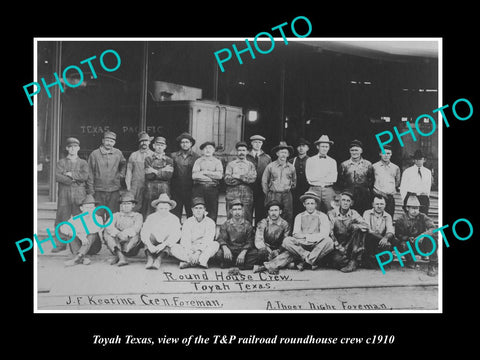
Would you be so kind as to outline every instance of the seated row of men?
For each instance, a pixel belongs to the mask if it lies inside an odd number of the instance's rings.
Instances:
[[[120,211],[113,214],[110,224],[103,228],[85,217],[89,233],[79,226],[74,235],[71,226],[61,225],[59,233],[66,242],[76,235],[69,247],[75,257],[65,263],[69,266],[82,263],[90,264],[88,255],[98,253],[103,241],[112,253],[111,265],[128,265],[127,257],[138,255],[139,250],[144,246],[147,262],[146,269],[160,269],[163,254],[177,258],[181,269],[196,266],[207,268],[210,261],[215,262],[222,268],[234,267],[242,270],[265,271],[276,273],[283,268],[296,268],[301,271],[307,268],[329,267],[352,273],[358,267],[377,268],[375,255],[381,251],[390,250],[395,246],[404,252],[408,247],[407,242],[414,243],[416,238],[423,233],[433,236],[434,224],[430,218],[419,211],[420,204],[415,195],[410,196],[404,208],[405,212],[393,225],[392,217],[385,210],[385,197],[375,194],[371,209],[365,211],[363,217],[352,208],[353,195],[346,191],[341,193],[339,206],[332,209],[326,214],[317,209],[321,199],[313,192],[307,191],[300,198],[306,211],[296,215],[292,231],[288,222],[282,218],[282,203],[274,199],[265,204],[269,215],[257,223],[256,228],[244,217],[244,204],[238,199],[231,201],[230,212],[231,217],[222,224],[217,235],[215,222],[207,216],[204,198],[197,197],[192,200],[192,216],[181,225],[179,218],[170,212],[177,205],[165,192],[150,204],[157,210],[148,216],[144,222],[141,214],[132,210],[136,202],[132,193],[125,191],[120,200]],[[81,205],[81,211],[91,213],[97,203],[92,195],[87,195]],[[437,273],[437,255],[436,251],[430,256],[427,274],[433,276]],[[427,241],[419,241],[419,247],[425,253],[430,253],[433,245]],[[406,257],[406,266],[414,268],[414,260]],[[97,224],[104,224],[100,215],[96,217]]]

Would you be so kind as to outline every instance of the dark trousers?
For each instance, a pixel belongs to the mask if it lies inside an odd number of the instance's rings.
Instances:
[[[431,240],[426,237],[422,237],[418,242],[418,247],[420,251],[424,254],[429,254],[433,249],[433,245]],[[435,240],[435,250],[432,254],[428,255],[429,257],[429,261],[433,263],[438,263],[438,238],[437,234],[433,234],[432,238]],[[405,241],[402,241],[398,239],[394,238],[392,241],[392,245],[397,247],[398,252],[401,253],[405,252],[409,250]],[[420,235],[415,236],[415,241],[411,242],[410,244],[413,251],[417,260],[421,258],[422,254],[419,253],[416,248],[415,243],[416,240]],[[410,254],[406,254],[405,257],[408,262],[413,262],[413,258]]]
[[[363,215],[364,211],[372,208],[371,192],[369,188],[364,186],[355,186],[349,189],[353,192],[353,203],[352,208],[356,210],[360,215]]]
[[[171,212],[181,220],[182,217],[184,207],[187,219],[193,215],[192,210],[192,185],[188,186],[187,184],[182,186],[172,186],[172,195],[177,204],[175,208]]]
[[[309,186],[310,187],[308,183],[304,184],[303,183],[301,187],[299,183],[297,186],[292,192],[293,200],[293,219],[297,215],[305,210],[303,203],[303,202],[300,201],[300,196],[302,195],[309,190]]]
[[[417,195],[414,193],[408,192],[404,200],[404,207],[410,195],[416,195],[420,203],[420,206],[419,211],[423,213],[428,216],[429,209],[430,203],[429,196],[425,195]]]
[[[196,184],[193,186],[192,197],[201,197],[204,199],[208,218],[209,217],[216,223],[217,219],[218,209],[218,205],[219,191],[217,186],[215,185]]]
[[[376,257],[377,254],[384,251],[390,251],[393,249],[392,246],[393,238],[390,242],[390,246],[383,248],[379,248],[379,243],[383,236],[377,236],[367,233],[366,232],[365,243],[365,250],[363,256],[362,263],[365,265],[378,266],[378,263]]]
[[[108,207],[112,213],[112,214],[118,212],[119,210],[120,190],[110,192],[104,191],[95,191],[94,196],[95,200],[98,202],[97,207],[102,205]],[[105,221],[109,219],[109,213],[105,209],[101,209],[96,212],[96,215],[102,217]]]
[[[287,221],[291,228],[293,228],[293,199],[291,191],[285,192],[276,192],[268,191],[268,192],[265,198],[266,203],[273,200],[279,201],[283,205],[283,210],[281,216],[283,219]]]
[[[82,244],[81,240],[77,236],[68,244],[71,252],[75,255],[79,254],[86,255],[94,255],[98,253],[101,249],[102,244],[98,233],[92,233],[87,236],[87,242]],[[68,241],[71,237],[60,232],[59,234],[62,239]]]
[[[230,249],[232,253],[232,260],[224,260],[224,253],[221,247],[217,252],[214,257],[216,262],[219,262],[222,266],[222,268],[235,267],[236,265],[236,260],[241,251],[237,249]],[[237,266],[242,270],[248,270],[253,269],[253,266],[257,264],[259,256],[258,250],[254,248],[250,248],[246,253],[244,262],[242,266]]]
[[[261,184],[255,183],[254,184],[252,188],[253,190],[254,212],[255,224],[256,224],[266,217],[266,212],[264,204],[265,200],[265,195],[262,188]]]
[[[386,199],[386,202],[385,211],[392,216],[392,220],[394,218],[395,208],[395,202],[394,195],[390,194],[386,195],[387,194],[378,194],[381,195]],[[373,198],[376,193],[375,190],[372,195],[372,197],[371,201],[373,202]],[[360,214],[363,215],[363,214],[364,213]]]
[[[157,199],[161,194],[166,193],[170,198],[170,189],[168,181],[147,181],[146,184],[144,194],[144,199],[143,210],[142,214],[145,220],[148,215],[149,215],[157,211],[151,205],[152,201]]]
[[[366,232],[362,232],[362,231],[358,229],[352,230],[354,229],[350,229],[346,234],[336,235],[337,241],[344,247],[346,252],[345,254],[349,261],[350,260],[361,261],[365,250],[365,244]]]

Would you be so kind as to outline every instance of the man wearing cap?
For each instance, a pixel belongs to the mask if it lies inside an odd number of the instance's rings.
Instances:
[[[247,159],[255,164],[257,176],[255,181],[252,186],[253,190],[254,205],[255,219],[255,224],[265,217],[265,196],[262,187],[262,177],[265,169],[268,164],[272,161],[270,156],[262,150],[263,143],[266,139],[260,135],[254,135],[250,137],[252,149],[248,155],[247,154]]]
[[[60,223],[65,221],[72,216],[80,214],[80,207],[81,201],[86,197],[86,182],[88,178],[88,165],[86,161],[78,157],[78,152],[80,148],[80,143],[78,139],[71,137],[66,139],[66,146],[67,156],[61,159],[57,162],[55,176],[58,183],[58,195],[56,216],[55,223],[55,227]],[[62,243],[58,243],[57,247],[52,249],[52,252],[55,253],[66,249],[66,244]]]
[[[438,247],[437,233],[433,233],[436,228],[433,220],[425,214],[420,212],[421,203],[419,201],[417,196],[413,195],[408,195],[405,203],[404,212],[396,221],[395,226],[395,237],[392,245],[396,246],[400,253],[408,251],[407,242],[410,242],[411,248],[415,250],[415,242],[418,237],[422,235],[428,235],[435,240],[435,251],[429,257],[427,275],[432,276],[437,275],[438,257],[437,251]],[[418,247],[423,254],[428,254],[432,251],[433,247],[432,241],[426,237],[421,237],[418,242]],[[414,260],[409,253],[405,256],[407,268],[415,268]]]
[[[298,262],[297,267],[301,272],[306,266],[310,266],[312,270],[316,269],[321,261],[334,250],[334,244],[330,236],[330,223],[328,218],[323,212],[316,210],[321,199],[313,192],[308,191],[300,197],[305,207],[305,211],[297,215],[295,219],[292,235],[283,240],[282,247],[288,251],[283,253],[263,265],[270,271],[283,267],[294,261]]]
[[[276,200],[272,200],[266,204],[266,207],[268,214],[267,218],[262,219],[257,225],[255,235],[255,246],[258,250],[258,255],[257,264],[254,268],[254,272],[259,272],[267,270],[267,269],[263,263],[271,261],[285,251],[282,245],[283,240],[290,235],[290,225],[283,219],[280,216],[282,212],[282,204]],[[285,261],[281,264],[287,265],[293,260],[293,256],[287,256],[291,261]],[[282,255],[284,256],[289,254],[289,253]]]
[[[133,193],[127,191],[121,196],[120,205],[120,211],[113,214],[113,220],[111,224],[105,228],[104,235],[105,243],[114,256],[109,263],[112,265],[123,266],[128,264],[126,257],[136,256],[143,244],[140,239],[140,232],[143,222],[143,216],[138,212],[133,211],[136,200]]]
[[[172,245],[171,252],[173,256],[180,260],[179,268],[183,269],[188,267],[199,266],[203,268],[208,268],[208,261],[215,255],[219,248],[219,243],[215,241],[216,225],[212,219],[206,216],[205,206],[205,202],[203,198],[194,198],[192,201],[192,210],[193,216],[189,218],[184,222],[182,227],[180,243]]]
[[[175,201],[170,199],[167,193],[162,193],[157,199],[152,201],[151,205],[156,211],[148,216],[140,232],[141,241],[145,244],[146,249],[145,251],[147,258],[146,269],[160,269],[161,255],[164,253],[170,254],[172,246],[179,241],[181,234],[181,226],[179,218],[170,212],[176,205]]]
[[[207,141],[200,145],[203,155],[195,161],[192,170],[192,177],[194,184],[192,193],[193,197],[204,197],[207,214],[216,224],[218,211],[219,183],[223,176],[223,166],[220,160],[213,156],[215,149],[215,142]]]
[[[371,201],[371,190],[374,178],[372,163],[361,156],[363,152],[363,144],[358,140],[353,140],[350,145],[350,152],[351,158],[341,163],[340,167],[339,180],[341,188],[352,192],[353,196],[353,208],[361,214],[370,207]]]
[[[357,211],[351,208],[353,201],[353,194],[347,191],[341,193],[339,209],[332,209],[328,214],[331,224],[332,231],[330,235],[334,241],[335,247],[348,258],[348,264],[340,269],[343,272],[351,272],[356,270],[362,259],[365,248],[365,239],[368,229],[368,225],[364,219],[360,216]]]
[[[253,191],[251,187],[256,179],[256,171],[255,166],[252,162],[247,160],[246,158],[248,151],[246,142],[241,141],[236,144],[237,158],[227,164],[225,172],[226,194],[226,213],[231,217],[230,211],[231,203],[234,199],[240,199],[244,205],[244,217],[250,222],[252,222],[253,204]]]
[[[150,205],[152,201],[158,198],[160,194],[165,193],[170,196],[170,179],[172,178],[174,169],[173,166],[173,160],[164,153],[167,146],[166,139],[160,136],[155,138],[152,146],[154,150],[153,154],[147,157],[144,164],[145,168],[145,178],[146,182],[145,197],[145,202],[143,212],[145,217],[155,211]]]
[[[385,197],[386,201],[385,211],[393,217],[395,212],[395,204],[394,195],[399,189],[401,177],[401,172],[399,167],[390,161],[392,154],[391,146],[385,144],[384,148],[384,152],[380,151],[380,160],[372,165],[374,173],[374,179],[373,193]]]
[[[429,199],[432,183],[432,175],[430,170],[424,167],[425,157],[421,150],[416,150],[413,156],[414,161],[414,165],[404,170],[401,181],[400,188],[400,193],[405,205],[408,195],[412,194],[416,195],[420,204],[420,211],[426,215],[428,215],[430,203]]]
[[[183,133],[176,138],[177,144],[179,142],[180,150],[171,154],[174,164],[174,173],[171,181],[172,197],[178,204],[172,212],[181,219],[184,207],[188,219],[192,216],[192,192],[193,186],[192,171],[195,161],[201,156],[192,150],[196,140],[188,133]]]
[[[331,204],[334,199],[336,194],[332,186],[336,183],[338,174],[337,169],[337,162],[332,158],[327,155],[330,148],[334,143],[327,135],[322,135],[318,140],[314,142],[318,150],[318,154],[307,159],[305,169],[305,175],[310,186],[309,190],[317,194],[321,201],[318,209],[326,213],[333,208]]]
[[[149,156],[153,155],[153,151],[149,149],[149,145],[152,139],[146,132],[140,132],[138,135],[139,149],[131,154],[128,160],[127,165],[125,181],[127,190],[133,192],[135,199],[135,204],[133,210],[135,212],[141,212],[143,208],[143,201],[145,186],[145,159]]]
[[[293,154],[293,147],[288,145],[284,142],[279,142],[281,143],[272,149],[272,153],[276,153],[277,159],[266,166],[262,179],[262,186],[265,196],[265,201],[268,202],[275,199],[281,203],[283,207],[283,217],[289,224],[293,224],[293,203],[292,190],[295,189],[297,181],[295,167],[287,161],[290,154]]]
[[[386,203],[386,199],[381,195],[375,193],[372,203],[372,208],[365,211],[363,215],[364,220],[367,222],[368,226],[365,242],[365,251],[362,262],[367,267],[372,268],[376,268],[378,265],[375,255],[380,252],[391,249],[391,246],[395,232],[392,217],[385,209]]]
[[[65,242],[69,242],[69,246],[74,258],[65,262],[65,266],[71,266],[79,264],[89,265],[92,261],[87,256],[96,254],[100,251],[102,244],[104,221],[96,212],[94,220],[93,213],[95,208],[98,203],[92,195],[86,195],[81,204],[80,209],[83,216],[73,219],[73,216],[67,221],[70,225],[64,224],[59,227],[59,235]],[[73,240],[69,241],[73,236]]]
[[[310,142],[303,138],[300,138],[297,142],[296,148],[298,155],[288,161],[292,163],[295,168],[297,180],[297,184],[295,188],[292,193],[293,197],[293,215],[294,217],[304,210],[303,204],[299,199],[301,195],[308,191],[310,186],[306,178],[305,172],[306,162],[309,157],[307,153],[311,145]]]
[[[108,207],[112,213],[118,212],[119,208],[119,204],[121,183],[121,178],[125,178],[126,164],[126,160],[119,149],[114,148],[116,140],[116,134],[110,131],[106,131],[103,137],[101,146],[93,151],[88,158],[89,174],[87,185],[87,192],[95,197],[99,204]],[[106,219],[108,215],[102,208],[98,214]]]
[[[252,269],[256,262],[258,257],[258,253],[254,246],[254,230],[250,222],[244,218],[243,211],[243,203],[238,199],[232,201],[230,210],[232,217],[224,222],[220,227],[219,233],[216,240],[219,244],[220,249],[217,252],[215,256],[220,263],[221,268],[227,268],[235,265],[240,269]]]

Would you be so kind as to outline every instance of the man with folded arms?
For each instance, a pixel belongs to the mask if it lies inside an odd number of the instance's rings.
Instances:
[[[173,256],[180,260],[179,268],[182,269],[189,267],[199,266],[203,268],[208,268],[208,261],[215,255],[219,248],[219,243],[215,241],[216,225],[213,220],[206,215],[205,206],[205,202],[203,198],[194,198],[192,201],[192,210],[193,216],[189,218],[183,223],[180,242],[172,245],[171,252]]]
[[[388,145],[384,145],[384,153],[380,151],[380,160],[372,165],[374,173],[374,180],[373,193],[381,195],[385,197],[386,201],[385,211],[393,217],[395,212],[395,201],[394,196],[400,186],[401,176],[401,172],[399,167],[390,161],[392,154],[392,148]]]
[[[151,206],[157,210],[148,216],[140,232],[140,237],[146,248],[145,252],[147,257],[146,269],[160,269],[161,257],[162,253],[170,254],[171,247],[179,241],[181,234],[181,226],[179,218],[170,212],[176,205],[175,201],[170,199],[166,193],[162,193],[157,200],[152,201]]]

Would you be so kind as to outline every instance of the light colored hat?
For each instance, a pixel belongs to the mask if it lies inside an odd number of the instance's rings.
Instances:
[[[415,207],[420,207],[420,203],[416,195],[411,195],[408,197],[407,204],[406,202],[405,207],[410,207],[408,206]]]
[[[307,192],[300,196],[300,200],[302,203],[307,199],[314,199],[317,203],[321,203],[321,199],[319,198],[317,194],[311,191],[307,191]]]
[[[156,208],[158,204],[162,203],[166,203],[170,204],[172,210],[174,207],[175,209],[177,202],[169,198],[169,196],[165,193],[161,193],[163,194],[160,194],[159,198],[151,202],[151,206],[154,208]]]
[[[250,141],[257,140],[264,141],[267,139],[260,135],[254,135],[250,137]]]
[[[148,140],[149,141],[153,140],[153,137],[151,137],[145,132],[143,131],[138,134],[138,141],[140,142],[144,140]]]
[[[316,145],[320,143],[328,143],[332,145],[335,143],[329,139],[328,135],[322,135],[318,140],[313,143]]]

